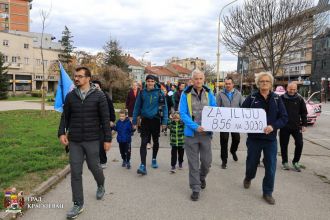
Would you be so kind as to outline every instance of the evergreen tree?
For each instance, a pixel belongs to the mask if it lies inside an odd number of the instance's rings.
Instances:
[[[8,98],[8,93],[9,79],[7,73],[7,69],[4,65],[4,59],[3,54],[0,53],[0,100]]]
[[[69,64],[71,61],[72,57],[72,53],[75,48],[73,45],[73,42],[75,41],[72,40],[73,36],[72,36],[70,31],[66,25],[65,28],[63,32],[62,33],[62,37],[59,41],[61,44],[63,48],[63,53],[59,56],[61,62],[65,64]]]
[[[122,50],[117,40],[110,39],[103,48],[105,50],[104,57],[104,61],[106,65],[111,66],[113,65],[119,68],[125,72],[128,72],[128,66],[125,59],[127,58],[122,54]]]

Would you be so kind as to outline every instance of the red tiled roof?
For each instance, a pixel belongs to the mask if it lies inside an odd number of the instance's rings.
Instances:
[[[142,66],[139,61],[137,61],[134,57],[130,56],[124,56],[124,58],[127,64],[131,66]]]
[[[191,72],[192,71],[188,69],[181,66],[177,64],[168,64],[181,74],[190,74]]]
[[[152,74],[160,76],[164,76],[177,77],[177,74],[176,74],[165,67],[159,66],[148,66],[145,68],[146,74]]]

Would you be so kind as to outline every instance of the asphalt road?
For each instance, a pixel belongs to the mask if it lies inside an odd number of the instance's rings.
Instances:
[[[330,219],[330,138],[329,124],[330,120],[330,104],[325,104],[321,117],[314,126],[308,127],[305,137],[303,154],[301,161],[307,168],[300,173],[293,171],[285,171],[280,168],[281,157],[279,156],[276,176],[274,196],[277,205],[272,206],[265,203],[262,199],[261,185],[264,172],[264,168],[258,168],[257,178],[253,181],[250,189],[244,189],[242,183],[244,177],[246,152],[245,135],[243,135],[238,153],[239,161],[235,163],[230,157],[227,170],[220,169],[219,148],[219,134],[215,134],[213,141],[213,160],[212,167],[207,179],[207,188],[201,192],[201,196],[199,202],[192,202],[189,197],[191,192],[188,186],[188,172],[186,158],[184,164],[184,169],[174,174],[169,174],[170,164],[170,156],[169,137],[161,136],[161,147],[158,158],[160,168],[155,170],[148,165],[148,175],[143,177],[136,174],[136,170],[140,162],[139,157],[139,138],[136,134],[133,139],[132,162],[132,170],[127,170],[121,167],[118,145],[114,140],[112,150],[108,153],[109,159],[108,168],[104,170],[106,178],[106,194],[103,200],[99,201],[95,200],[96,184],[85,164],[83,176],[85,200],[85,210],[78,219],[94,220],[123,219],[300,219]],[[56,219],[65,219],[67,210],[72,206],[71,197],[70,174],[44,196],[39,204],[56,204],[64,207],[59,209],[37,208],[30,208],[21,219],[33,220]],[[6,106],[2,100],[0,104],[0,110],[19,109],[32,109],[23,102],[10,102],[14,107]],[[289,159],[293,158],[293,141],[289,148]],[[148,150],[148,164],[150,164],[151,150]],[[40,107],[40,104],[33,103],[33,108]]]
[[[305,150],[310,156],[303,155],[301,160],[307,169],[300,173],[293,171],[285,171],[280,169],[280,156],[278,160],[274,195],[276,206],[267,205],[262,199],[261,186],[265,168],[258,168],[257,176],[250,189],[244,189],[242,183],[244,177],[245,167],[246,150],[244,136],[239,148],[238,156],[240,161],[234,162],[230,157],[227,171],[220,168],[219,149],[219,135],[215,135],[213,142],[213,161],[211,171],[207,179],[207,188],[201,192],[201,196],[199,202],[192,202],[189,197],[191,192],[188,186],[188,172],[186,160],[184,164],[184,169],[174,174],[169,174],[170,164],[170,149],[168,145],[168,137],[161,136],[161,147],[158,157],[160,168],[156,170],[147,165],[148,175],[143,177],[136,174],[136,169],[139,164],[139,141],[136,135],[134,139],[133,147],[132,170],[127,170],[122,167],[117,143],[115,143],[109,154],[109,167],[104,170],[106,177],[106,195],[102,201],[97,201],[95,197],[96,185],[91,174],[85,165],[83,175],[85,199],[85,211],[80,215],[79,219],[171,219],[298,219],[329,219],[330,213],[330,183],[316,175],[330,169],[330,151],[309,142],[305,142]],[[70,175],[43,197],[43,203],[63,204],[64,209],[31,209],[27,211],[23,219],[65,219],[66,211],[72,206],[71,199]],[[148,150],[148,164],[150,164],[151,150]],[[291,145],[289,158],[293,158]]]

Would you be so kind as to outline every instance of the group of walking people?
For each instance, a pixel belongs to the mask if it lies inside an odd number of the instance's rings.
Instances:
[[[258,90],[249,95],[245,100],[239,91],[235,89],[233,79],[229,77],[224,80],[225,87],[215,96],[212,90],[205,86],[205,74],[197,69],[192,72],[192,79],[190,85],[180,84],[175,92],[173,87],[163,87],[159,85],[158,78],[152,75],[147,75],[145,87],[140,89],[135,83],[127,96],[126,106],[128,113],[121,109],[117,123],[111,115],[113,108],[112,102],[107,101],[107,95],[94,84],[101,86],[100,82],[92,83],[89,69],[84,67],[78,67],[74,75],[74,80],[76,88],[67,95],[58,133],[62,145],[69,145],[69,155],[71,171],[72,200],[74,205],[67,214],[67,218],[74,218],[82,212],[84,203],[82,184],[82,166],[85,159],[97,183],[96,199],[101,199],[105,194],[103,169],[107,166],[104,156],[111,145],[111,130],[117,131],[117,139],[123,161],[122,166],[130,169],[131,142],[133,133],[138,130],[141,138],[140,153],[141,162],[137,170],[138,175],[147,175],[147,144],[153,141],[151,167],[155,169],[159,167],[157,156],[159,148],[159,138],[161,131],[168,127],[170,131],[171,157],[171,173],[175,173],[177,163],[180,170],[183,166],[183,156],[185,151],[188,161],[189,173],[189,184],[192,192],[190,198],[194,201],[198,200],[202,189],[206,189],[206,179],[212,163],[212,155],[211,142],[213,133],[201,127],[203,106],[246,108],[261,108],[265,110],[267,118],[267,126],[262,133],[248,133],[246,144],[247,148],[246,169],[243,185],[247,190],[256,175],[257,168],[263,151],[263,161],[265,169],[265,174],[262,185],[263,197],[268,204],[276,204],[272,194],[274,189],[277,155],[277,130],[280,129],[280,141],[283,169],[289,170],[288,157],[288,144],[290,135],[294,136],[296,147],[293,161],[293,168],[297,171],[301,171],[299,162],[303,147],[302,132],[306,130],[307,120],[307,112],[305,104],[302,98],[297,92],[297,84],[289,83],[286,94],[280,97],[272,91],[274,80],[273,76],[267,72],[262,72],[256,75],[255,82]],[[228,161],[228,144],[230,134],[232,138],[230,152],[234,161],[238,161],[237,151],[240,141],[240,133],[220,132],[221,162],[221,168],[227,169]],[[167,104],[171,101],[172,105]]]

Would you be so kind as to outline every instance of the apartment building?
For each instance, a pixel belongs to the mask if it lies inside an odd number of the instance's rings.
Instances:
[[[32,0],[0,0],[0,31],[4,31],[15,30],[28,32],[30,29],[30,10],[32,7]]]
[[[41,89],[43,80],[45,79],[45,84],[46,90],[51,92],[56,90],[58,78],[58,69],[56,64],[60,53],[61,53],[61,47],[59,43],[51,42],[54,38],[49,34],[44,35],[43,51],[44,57],[44,62],[42,62],[40,44],[41,34],[26,32],[9,33],[0,31],[0,50],[4,57],[5,65],[8,69],[8,74],[10,78],[10,85],[8,90],[13,93],[24,93],[33,90],[37,90]],[[43,63],[45,68],[45,75],[43,75]]]
[[[199,57],[194,58],[190,58],[180,59],[177,57],[172,57],[172,58],[165,61],[165,64],[176,64],[188,69],[192,71],[193,70],[196,68],[197,68],[202,71],[205,71],[206,61],[206,60],[198,58]]]

